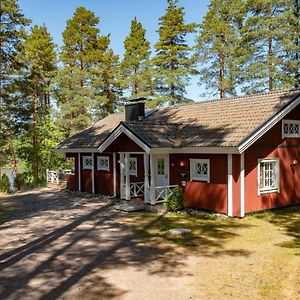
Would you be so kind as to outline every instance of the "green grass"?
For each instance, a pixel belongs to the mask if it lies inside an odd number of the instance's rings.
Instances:
[[[198,271],[194,276],[197,283],[197,288],[203,299],[220,299],[220,295],[225,299],[300,299],[300,206],[272,210],[251,214],[242,219],[221,219],[212,214],[189,215],[180,213],[169,213],[162,215],[150,213],[141,213],[131,214],[128,218],[120,219],[132,228],[138,240],[143,243],[162,248],[168,246],[177,255],[192,255],[198,267]],[[178,237],[170,234],[168,229],[182,227],[193,230],[190,234]]]

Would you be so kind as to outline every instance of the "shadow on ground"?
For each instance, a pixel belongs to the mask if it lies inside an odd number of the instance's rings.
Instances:
[[[283,229],[285,234],[293,239],[289,242],[280,244],[282,247],[298,249],[297,255],[300,255],[300,205],[294,206],[266,212],[268,221],[277,226]],[[262,217],[264,214],[262,212]]]
[[[186,256],[176,250],[172,245],[180,243],[178,239],[165,234],[160,243],[145,243],[141,240],[140,235],[148,232],[151,228],[159,226],[170,226],[164,216],[155,215],[138,230],[133,232],[126,222],[122,222],[122,218],[127,219],[130,215],[114,211],[108,203],[100,199],[77,193],[59,192],[45,190],[28,195],[17,195],[9,199],[15,208],[10,221],[0,226],[1,239],[0,244],[0,299],[57,299],[66,293],[72,297],[88,299],[102,298],[108,299],[125,295],[127,290],[118,286],[106,278],[107,271],[116,270],[123,271],[122,276],[132,276],[125,270],[130,267],[134,267],[137,272],[145,272],[167,278],[171,277],[192,276],[184,268],[186,261]],[[189,242],[181,244],[188,250],[199,250],[199,255],[215,255],[248,256],[249,252],[224,250],[222,243],[230,239],[235,238],[237,234],[233,232],[239,226],[246,226],[233,222],[218,222],[210,221],[209,225],[203,220],[199,223],[195,218],[195,226],[199,227],[198,236],[192,236]],[[210,247],[214,247],[214,252],[207,252]],[[134,221],[139,222],[141,214]]]

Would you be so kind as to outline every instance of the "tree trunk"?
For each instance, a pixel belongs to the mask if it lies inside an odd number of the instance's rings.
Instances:
[[[295,86],[297,89],[300,85],[300,56],[299,54],[300,38],[299,30],[300,26],[300,2],[299,0],[295,0],[295,10],[296,25],[296,29],[298,29],[296,32],[295,44],[296,48],[295,55],[296,65],[296,69],[295,76],[296,82]]]
[[[220,68],[219,73],[219,79],[220,99],[224,98],[225,96],[225,58],[224,51],[221,51],[219,55]]]
[[[36,94],[33,98],[33,129],[32,138],[34,155],[33,156],[32,170],[33,172],[34,182],[37,183],[39,178],[39,169],[38,150],[38,104],[38,98]]]
[[[272,37],[269,37],[268,42],[268,81],[269,91],[272,91],[273,89],[273,56],[273,50],[272,46],[273,42]]]
[[[171,105],[174,105],[175,103],[175,87],[174,83],[171,83],[170,86],[171,103]]]

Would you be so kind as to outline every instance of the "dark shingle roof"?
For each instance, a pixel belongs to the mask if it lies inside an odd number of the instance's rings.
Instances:
[[[278,91],[267,93],[216,100],[205,101],[187,105],[160,108],[144,119],[145,121],[124,123],[125,126],[144,141],[151,147],[223,147],[238,146],[244,139],[250,135],[297,97],[300,96],[300,89],[285,91]],[[72,148],[97,148],[109,134],[117,127],[120,122],[124,122],[124,113],[118,113],[109,116],[96,123],[92,126],[68,139],[58,146],[59,149]]]

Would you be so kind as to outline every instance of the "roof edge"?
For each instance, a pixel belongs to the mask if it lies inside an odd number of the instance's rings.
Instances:
[[[247,137],[239,143],[238,148],[240,153],[242,153],[246,150],[261,137],[269,130],[281,120],[289,113],[298,105],[300,104],[300,93],[283,108],[270,118]]]
[[[134,142],[143,149],[146,153],[150,153],[150,146],[128,128],[125,126],[124,122],[120,122],[118,126],[102,141],[98,148],[98,151],[102,153],[103,152],[104,152],[109,145],[114,141],[123,133],[126,135]]]

